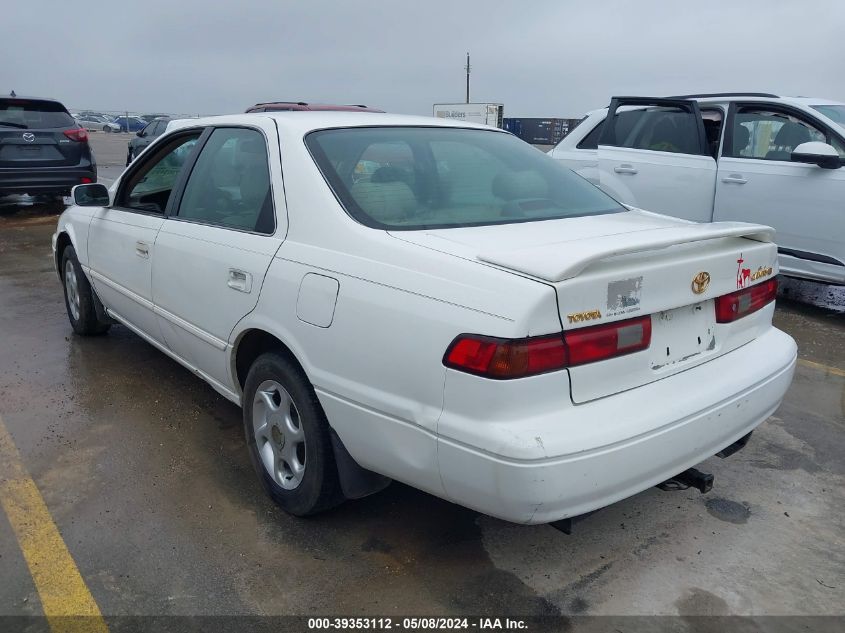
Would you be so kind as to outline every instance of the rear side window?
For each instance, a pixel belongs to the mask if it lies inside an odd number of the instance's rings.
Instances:
[[[64,128],[76,126],[75,120],[60,103],[48,101],[17,99],[0,99],[0,125],[7,125],[12,127],[29,128]]]
[[[267,234],[274,233],[275,226],[266,143],[263,135],[256,130],[243,128],[218,128],[211,135],[202,150],[188,180],[178,213],[180,219],[230,228]]]
[[[482,130],[436,127],[361,127],[312,132],[306,138],[306,143],[321,171],[348,213],[362,224],[379,229],[411,230],[499,224],[545,220],[625,211],[614,200],[543,153],[509,134]]]
[[[667,107],[652,108],[622,111],[617,112],[613,120],[615,141],[614,146],[626,148],[676,153],[699,154],[699,134],[695,117],[690,113],[677,108]]]

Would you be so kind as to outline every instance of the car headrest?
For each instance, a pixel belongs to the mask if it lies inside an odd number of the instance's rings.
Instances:
[[[738,125],[733,128],[733,152],[734,156],[739,156],[742,150],[746,149],[750,141],[750,131],[746,126]]]
[[[416,198],[407,183],[396,181],[384,182],[361,181],[354,184],[350,191],[351,196],[364,212],[375,220],[385,223],[407,219],[417,208]]]
[[[793,149],[803,143],[811,141],[810,131],[807,127],[801,124],[793,122],[789,122],[784,124],[778,132],[774,141],[774,145],[786,152],[786,148]]]

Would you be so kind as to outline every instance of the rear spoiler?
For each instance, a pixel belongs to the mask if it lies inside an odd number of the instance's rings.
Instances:
[[[537,247],[508,250],[500,250],[478,253],[478,260],[516,271],[551,282],[559,282],[576,277],[590,264],[611,257],[664,248],[671,246],[714,239],[739,237],[761,242],[773,242],[774,228],[762,225],[738,222],[698,223],[693,223],[665,228],[649,229],[580,240],[554,242]]]

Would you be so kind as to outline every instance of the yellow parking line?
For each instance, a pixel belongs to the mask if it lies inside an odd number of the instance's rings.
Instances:
[[[835,367],[804,359],[799,359],[797,364],[807,367],[823,371],[839,377],[845,377],[845,370]]]
[[[107,633],[108,629],[98,607],[80,574],[58,530],[35,483],[28,473],[1,417],[0,418],[0,503],[13,529],[39,595],[44,613],[53,633],[72,633],[80,632]]]

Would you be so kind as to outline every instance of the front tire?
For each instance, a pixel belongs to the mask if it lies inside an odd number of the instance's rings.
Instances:
[[[105,333],[110,327],[110,323],[100,321],[97,314],[95,303],[96,299],[89,282],[81,268],[73,246],[68,246],[63,250],[61,268],[66,309],[72,328],[77,334],[86,336]]]
[[[108,133],[109,133],[112,131],[110,127],[108,126],[104,126],[103,128],[103,132]]]
[[[289,359],[277,353],[267,353],[260,356],[251,367],[245,383],[243,397],[243,417],[246,439],[253,465],[266,490],[273,500],[287,512],[297,516],[308,516],[328,509],[343,501],[326,417],[311,384],[297,365]]]

